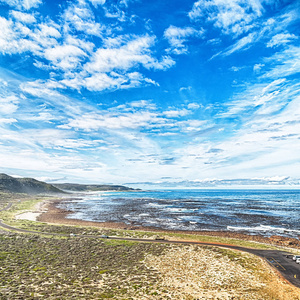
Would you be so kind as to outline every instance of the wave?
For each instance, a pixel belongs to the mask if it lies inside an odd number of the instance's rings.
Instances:
[[[227,230],[232,231],[238,231],[257,232],[266,233],[275,234],[273,233],[282,234],[293,234],[300,235],[300,230],[288,229],[289,228],[271,226],[269,225],[258,225],[260,226],[251,227],[247,227],[231,226],[227,226]]]

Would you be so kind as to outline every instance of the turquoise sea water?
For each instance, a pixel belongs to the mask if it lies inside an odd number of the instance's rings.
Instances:
[[[129,225],[140,225],[166,229],[181,230],[219,230],[243,232],[250,234],[260,234],[266,236],[277,234],[294,237],[300,236],[300,190],[155,190],[151,191],[131,192],[105,192],[81,195],[78,199],[62,203],[60,206],[73,212],[67,217],[85,220],[102,222],[106,221],[123,222]]]

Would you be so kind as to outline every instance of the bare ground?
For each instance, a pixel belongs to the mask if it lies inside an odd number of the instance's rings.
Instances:
[[[49,238],[33,234],[18,234],[4,231],[0,231],[0,299],[51,299],[133,299],[137,300],[150,299],[189,299],[270,299],[287,300],[300,299],[300,291],[283,280],[261,259],[252,255],[231,250],[209,247],[157,244],[129,242],[120,242],[109,240],[90,239],[81,237],[59,238],[54,236]],[[48,213],[41,215],[51,217],[56,225],[49,225],[31,221],[30,226],[40,231],[71,233],[84,233],[90,234],[109,233],[110,225],[123,229],[124,224],[106,224],[90,222],[94,224],[85,224],[75,221],[63,221],[68,213],[55,208],[54,203],[52,209],[48,207]],[[96,227],[59,226],[60,222],[72,225],[96,225]],[[28,226],[29,222],[23,225]]]
[[[229,250],[219,249],[208,247],[173,245],[130,242],[118,242],[110,240],[103,240],[83,238],[46,238],[39,235],[26,235],[4,232],[0,234],[0,299],[117,299],[133,299],[137,300],[148,299],[223,299],[280,299],[285,300],[300,299],[299,289],[295,288],[278,278],[270,268],[261,260],[251,255]]]

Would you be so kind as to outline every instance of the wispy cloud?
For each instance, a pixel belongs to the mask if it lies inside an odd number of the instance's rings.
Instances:
[[[63,14],[62,19],[62,23],[65,31],[71,33],[73,29],[74,29],[80,32],[84,32],[85,34],[100,37],[103,35],[103,31],[106,29],[105,26],[95,21],[95,17],[93,12],[89,6],[85,1],[80,1],[75,4],[70,4]],[[92,1],[93,4],[105,4],[103,3],[96,3],[96,1]]]
[[[256,186],[254,187],[265,186],[289,186],[290,184],[294,185],[298,185],[298,180],[292,180],[288,177],[284,176],[275,176],[273,177],[254,178],[236,179],[224,179],[210,178],[190,180],[175,180],[177,179],[169,180],[173,178],[171,177],[162,178],[162,180],[154,182],[131,182],[127,184],[154,186],[171,187],[186,187],[201,188],[206,187],[204,188],[221,187],[242,187],[246,188],[250,186]]]
[[[181,54],[186,53],[188,52],[188,48],[185,44],[189,38],[194,37],[198,37],[198,38],[202,36],[204,32],[203,30],[197,30],[191,27],[180,28],[172,25],[170,27],[166,29],[164,33],[164,37],[167,39],[171,46],[170,50],[169,51],[173,52],[175,54]]]
[[[238,36],[249,31],[254,26],[253,21],[261,16],[264,10],[264,9],[260,1],[248,1],[236,0],[232,1],[216,0],[210,1],[200,0],[195,2],[192,9],[189,13],[190,19],[196,21],[201,19],[205,19],[209,22],[212,22],[215,27],[221,29],[224,34],[233,34],[234,36]]]
[[[18,11],[11,11],[11,15],[17,20],[23,23],[28,23],[28,24],[36,22],[36,18],[31,14]]]
[[[18,102],[19,102],[17,97],[13,95],[6,98],[0,98],[0,113],[5,115],[9,115],[14,113],[18,108]]]
[[[40,15],[36,15],[14,11],[11,14],[11,18],[0,17],[0,25],[2,29],[0,36],[1,53],[6,54],[31,53],[35,59],[34,66],[45,71],[53,71],[52,79],[69,88],[77,89],[86,88],[92,91],[99,91],[107,89],[125,89],[142,85],[157,84],[153,79],[145,77],[139,70],[140,66],[146,69],[166,70],[174,66],[175,62],[170,56],[155,57],[151,50],[156,44],[156,36],[146,35],[121,35],[116,28],[116,36],[113,43],[111,31],[115,30],[97,22],[93,11],[86,2],[82,1],[75,4],[70,3],[64,11],[59,21],[54,22],[50,19],[44,20]],[[105,45],[96,47],[93,41],[94,36]],[[73,32],[84,32],[85,38],[80,39]]]
[[[292,75],[298,74],[300,71],[300,47],[292,46],[291,46],[286,49],[280,52],[275,53],[274,55],[268,58],[265,58],[264,61],[270,64],[270,70],[263,75],[263,77],[268,78],[283,78]]]
[[[193,6],[181,1],[167,7],[162,1],[140,3],[134,0],[111,1],[99,0],[77,0],[65,2],[2,0],[0,4],[0,53],[2,66],[0,70],[0,157],[2,171],[44,177],[118,183],[142,181],[184,183],[191,186],[266,184],[288,184],[299,178],[299,113],[300,90],[299,79],[299,35],[296,29],[299,24],[299,11],[296,4],[270,1],[218,0],[197,0]]]
[[[288,33],[279,33],[272,37],[271,41],[268,42],[267,47],[278,47],[278,46],[287,44],[293,41],[298,39],[298,37],[296,35]]]
[[[256,40],[257,36],[257,34],[255,33],[250,33],[250,34],[242,38],[235,43],[222,53],[222,56],[228,56],[238,51],[245,50],[252,46],[253,42]],[[215,54],[214,58],[216,56]]]
[[[234,53],[247,50],[263,40],[266,41],[267,47],[277,47],[280,45],[284,45],[297,40],[297,36],[288,32],[287,28],[297,21],[298,12],[294,5],[290,5],[288,10],[286,10],[274,17],[262,17],[268,13],[263,4],[271,7],[275,4],[262,1],[248,1],[247,3],[239,0],[229,2],[221,0],[209,1],[201,1],[195,2],[193,10],[188,14],[193,21],[202,20],[206,19],[206,22],[212,22],[216,28],[220,29],[224,36],[230,36],[233,41],[232,45],[228,46],[225,50],[220,51],[213,55],[212,58],[219,56],[228,56]]]
[[[32,8],[35,8],[42,4],[42,0],[1,0],[2,3],[5,3],[10,6],[21,10],[23,9],[28,10]]]

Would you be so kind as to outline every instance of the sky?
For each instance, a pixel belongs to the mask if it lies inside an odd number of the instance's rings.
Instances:
[[[160,187],[232,187],[267,186],[300,187],[300,2],[279,0],[150,0],[73,0],[69,1],[45,0],[0,0],[0,172],[15,176],[31,177],[52,183],[67,182],[109,184],[124,184],[135,187],[143,186]]]

